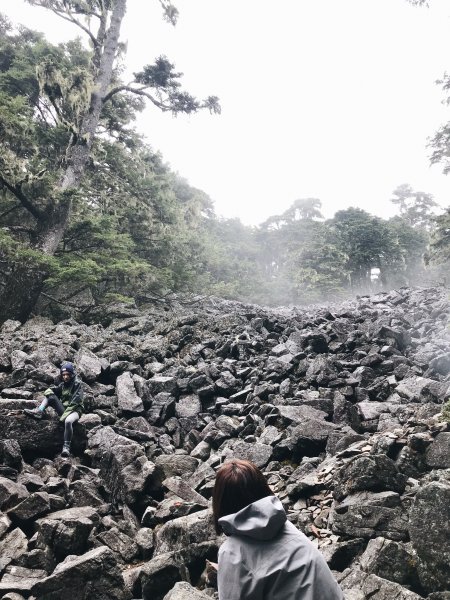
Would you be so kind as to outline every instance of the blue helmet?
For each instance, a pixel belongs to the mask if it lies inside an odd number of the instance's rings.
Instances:
[[[73,377],[75,373],[75,369],[73,363],[69,362],[63,362],[61,365],[60,370],[61,376],[64,372],[68,372],[69,373],[71,377]]]

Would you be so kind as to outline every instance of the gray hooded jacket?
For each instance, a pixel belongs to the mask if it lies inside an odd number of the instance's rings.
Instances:
[[[218,565],[218,587],[220,600],[343,600],[344,596],[321,554],[307,538],[288,521],[281,502],[274,496],[268,496],[249,505],[238,512],[221,518],[219,522],[228,539],[220,547]]]

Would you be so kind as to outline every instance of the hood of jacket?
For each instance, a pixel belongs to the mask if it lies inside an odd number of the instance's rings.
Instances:
[[[246,536],[258,540],[269,540],[276,536],[284,525],[287,519],[285,511],[279,499],[274,496],[267,496],[245,507],[236,513],[225,516],[219,519],[219,523],[227,536],[231,535]]]

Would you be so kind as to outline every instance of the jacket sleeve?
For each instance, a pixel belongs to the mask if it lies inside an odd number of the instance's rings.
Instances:
[[[321,600],[325,598],[328,600],[344,600],[344,595],[339,585],[330,570],[323,556],[317,552],[315,559],[310,566],[310,571],[305,579],[311,578],[311,585],[306,585],[305,592],[305,600]]]
[[[48,389],[51,389],[54,395],[55,395],[60,399],[61,399],[62,393],[62,383],[59,384],[54,386]]]
[[[234,551],[232,547],[227,547],[226,541],[219,550],[218,567],[218,584],[219,600],[263,600],[261,581],[248,569],[239,552]]]

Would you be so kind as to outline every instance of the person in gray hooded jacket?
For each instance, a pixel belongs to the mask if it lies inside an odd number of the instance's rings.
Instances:
[[[213,494],[213,513],[217,533],[224,532],[228,539],[220,546],[218,564],[218,582],[219,600],[343,600],[344,595],[321,554],[302,532],[289,522],[280,500],[273,494],[260,470],[252,462],[234,459],[224,464],[218,471]]]

